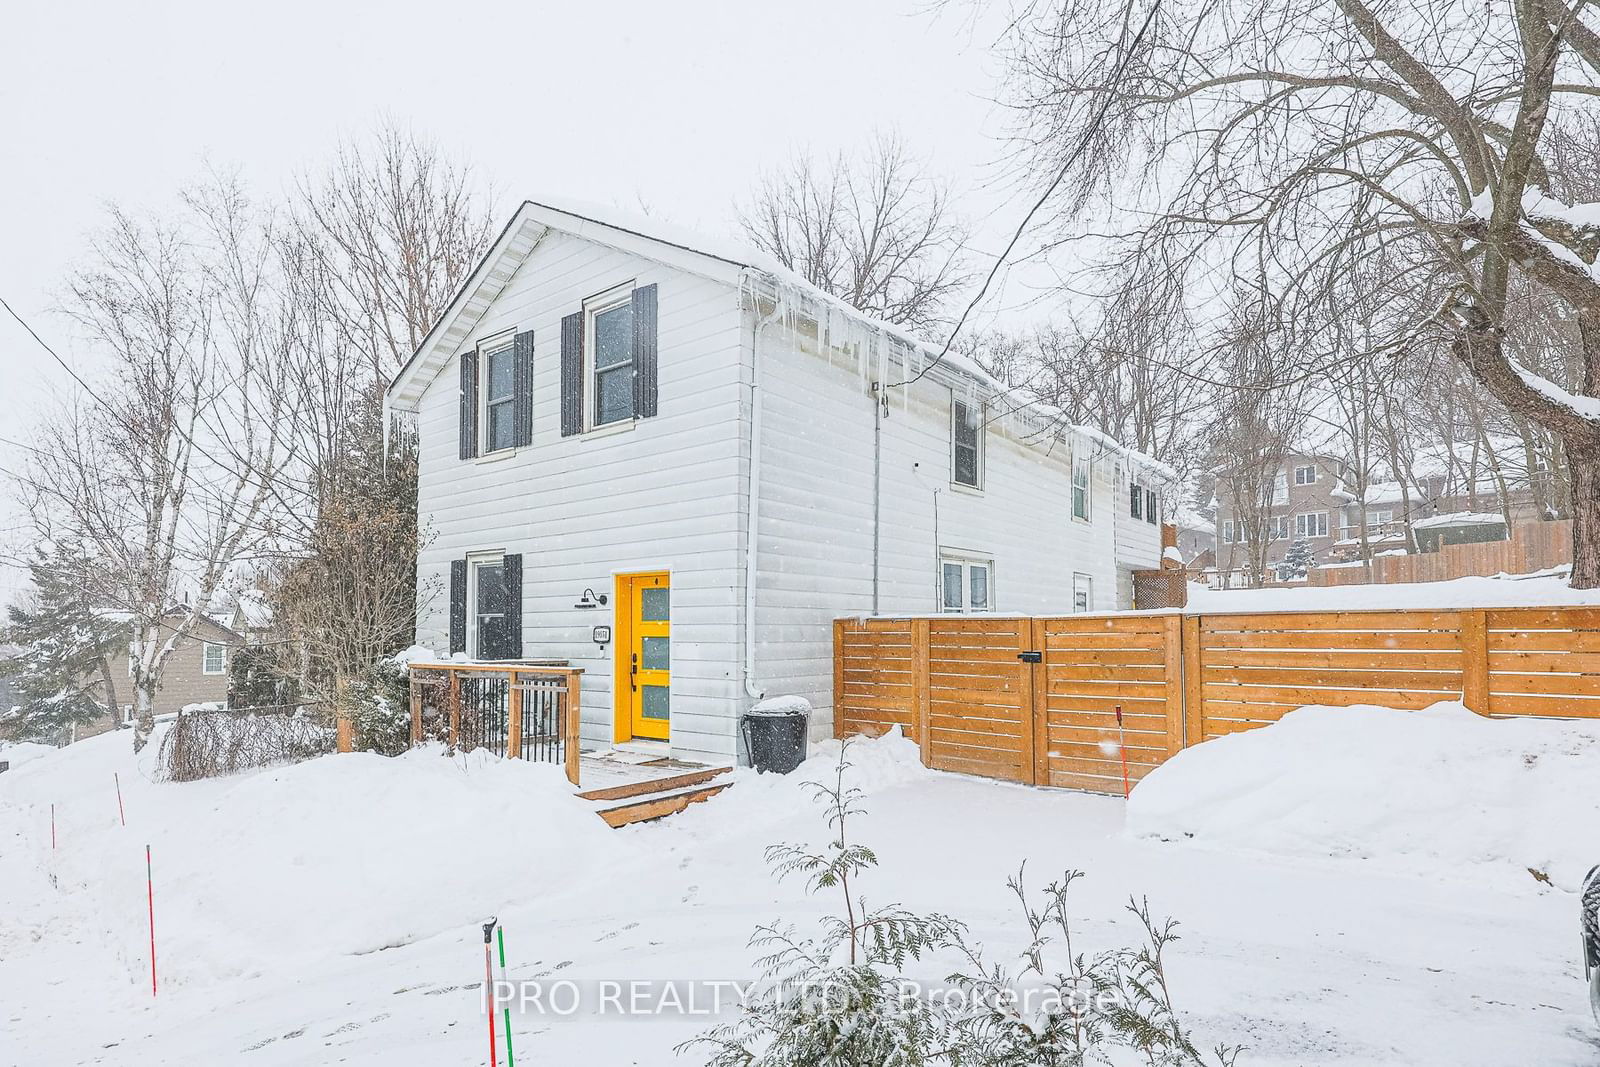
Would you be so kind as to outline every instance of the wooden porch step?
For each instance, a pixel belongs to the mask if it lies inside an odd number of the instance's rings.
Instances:
[[[731,768],[716,768],[631,785],[591,791],[604,797],[579,793],[578,797],[596,802],[596,813],[612,828],[663,818],[681,811],[690,805],[708,799],[732,785],[732,780],[720,780]]]

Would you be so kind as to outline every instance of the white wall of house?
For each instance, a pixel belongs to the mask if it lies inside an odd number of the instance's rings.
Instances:
[[[930,376],[909,387],[889,390],[889,411],[882,424],[882,482],[879,614],[940,612],[940,561],[945,554],[993,561],[993,610],[1004,613],[1070,612],[1076,575],[1089,578],[1094,611],[1119,607],[1115,566],[1116,484],[1124,468],[1113,454],[1085,445],[1094,473],[1089,521],[1072,517],[1071,447],[1061,442],[1053,448],[1020,438],[1027,431],[993,411],[983,434],[982,489],[952,485],[951,408],[956,398],[979,402],[962,388]],[[763,340],[759,369],[764,403],[757,603],[757,684],[767,695],[800,694],[822,711],[812,725],[816,734],[830,729],[832,701],[832,623],[837,617],[873,611],[873,400],[869,382],[846,352],[818,355],[815,337],[771,328]],[[1142,556],[1131,548],[1125,557],[1153,567],[1159,555],[1158,534]]]
[[[419,575],[433,589],[419,616],[418,642],[444,653],[448,648],[448,582],[450,561],[483,550],[523,553],[523,649],[528,657],[563,658],[584,669],[582,735],[586,746],[612,742],[612,650],[592,643],[592,626],[613,623],[611,607],[589,611],[573,607],[586,587],[612,596],[615,573],[668,569],[672,581],[673,743],[684,755],[727,760],[734,754],[734,724],[743,691],[738,674],[742,565],[742,505],[745,467],[739,372],[742,321],[736,288],[552,230],[546,235],[495,300],[462,349],[509,329],[535,331],[533,442],[512,454],[465,461],[458,458],[459,361],[456,355],[428,387],[418,407],[420,519],[432,536],[420,556]],[[571,437],[560,436],[559,342],[561,317],[580,309],[585,298],[629,280],[659,286],[660,414],[653,418]]]

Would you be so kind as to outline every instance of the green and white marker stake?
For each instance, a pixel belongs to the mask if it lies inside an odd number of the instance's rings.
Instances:
[[[504,1010],[504,1032],[507,1057],[507,1067],[514,1067],[514,1056],[508,995],[508,1000]],[[506,962],[503,927],[499,927],[497,931],[501,983],[507,983],[506,970]],[[501,987],[509,990],[508,984]]]

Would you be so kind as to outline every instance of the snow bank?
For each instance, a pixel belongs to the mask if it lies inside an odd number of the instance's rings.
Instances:
[[[1455,702],[1411,712],[1371,706],[1300,708],[1273,725],[1208,741],[1179,754],[1145,778],[1132,793],[1126,822],[1129,834],[1173,840],[1188,839],[1217,848],[1365,859],[1467,879],[1486,871],[1527,882],[1529,867],[1547,873],[1560,888],[1575,891],[1600,854],[1600,723],[1482,718]]]
[[[1192,585],[1186,610],[1191,613],[1221,613],[1237,611],[1312,611],[1362,609],[1433,609],[1600,604],[1600,590],[1574,590],[1561,576],[1543,575],[1528,577],[1468,577],[1441,582],[1256,589],[1218,590]]]
[[[9,762],[13,772],[23,764],[44,757],[56,754],[61,750],[53,746],[29,742],[14,742],[16,743],[0,744],[0,762]]]
[[[60,848],[50,855],[48,834],[34,835],[30,843],[72,905],[103,923],[131,969],[144,959],[144,845],[152,846],[158,930],[165,982],[192,984],[270,970],[283,974],[309,958],[373,952],[478,922],[512,905],[550,897],[623,856],[622,844],[586,804],[574,798],[559,766],[497,759],[484,753],[447,757],[437,745],[392,759],[364,753],[328,756],[285,767],[186,784],[154,783],[146,752],[135,759],[126,734],[95,738],[0,778],[0,816],[19,816],[16,826],[48,826],[48,805],[56,804]],[[119,776],[129,825],[119,824],[113,775]]]

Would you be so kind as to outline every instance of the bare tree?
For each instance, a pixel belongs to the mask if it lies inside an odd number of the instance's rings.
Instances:
[[[1161,6],[1152,33],[1136,38],[1127,4],[1110,0],[1035,0],[1021,4],[1014,20],[1012,96],[1024,119],[1030,159],[1043,171],[1067,173],[1076,202],[1101,202],[1115,188],[1127,227],[1128,255],[1159,253],[1195,279],[1241,261],[1272,275],[1289,322],[1351,265],[1405,250],[1404,265],[1387,283],[1430,309],[1424,321],[1395,322],[1383,343],[1399,347],[1435,330],[1451,354],[1515,416],[1560,438],[1570,476],[1574,535],[1573,585],[1600,586],[1600,229],[1595,212],[1553,181],[1550,127],[1600,90],[1600,35],[1573,10],[1552,0],[1516,0],[1502,7],[1451,0],[1421,11],[1349,0],[1191,2]],[[1566,309],[1559,330],[1582,356],[1561,379],[1521,364],[1507,342],[1513,285],[1523,278]]]
[[[749,205],[740,209],[740,222],[753,243],[818,288],[881,320],[931,334],[942,320],[946,301],[968,280],[962,256],[966,233],[951,211],[947,188],[930,175],[896,135],[878,136],[858,159],[840,155],[825,161],[803,155],[762,180]]]
[[[220,604],[239,565],[263,551],[274,537],[274,481],[284,460],[283,356],[277,324],[262,297],[266,268],[260,249],[270,242],[271,219],[252,212],[230,180],[218,179],[189,198],[189,210],[176,221],[141,220],[113,207],[109,224],[94,242],[91,261],[71,278],[66,309],[96,347],[112,357],[111,369],[44,425],[24,482],[34,529],[41,538],[80,545],[85,557],[76,581],[91,602],[125,611],[131,629],[129,662],[137,719],[135,747],[142,747],[153,727],[153,704],[169,655],[202,615]]]

